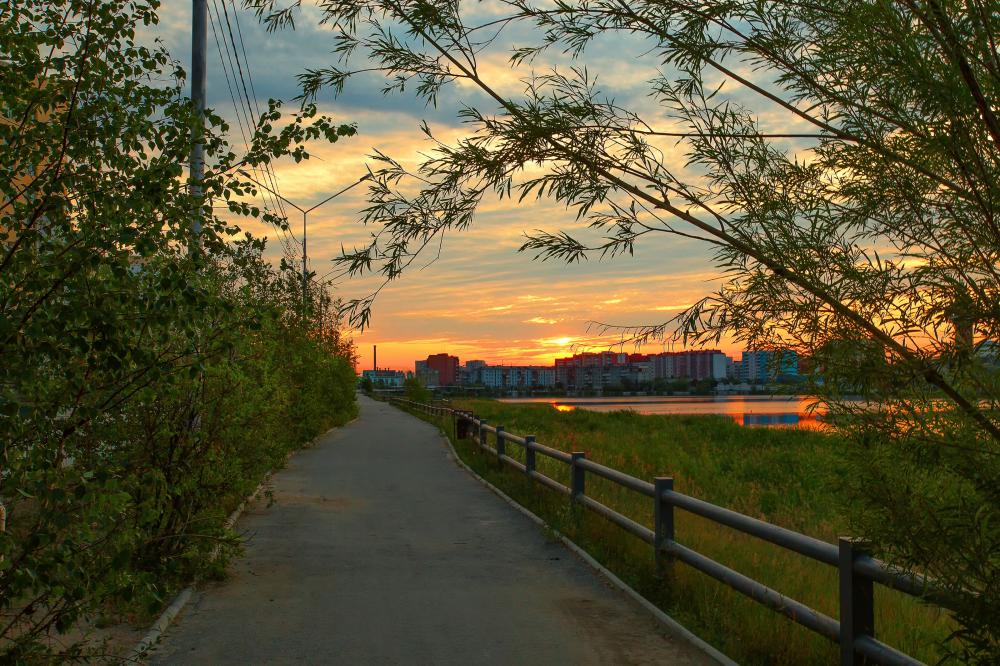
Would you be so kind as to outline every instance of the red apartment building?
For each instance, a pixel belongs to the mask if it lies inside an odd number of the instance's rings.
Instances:
[[[436,370],[438,374],[438,382],[440,386],[449,386],[457,383],[459,367],[460,362],[458,357],[452,356],[446,353],[442,353],[428,356],[426,360],[427,369]]]

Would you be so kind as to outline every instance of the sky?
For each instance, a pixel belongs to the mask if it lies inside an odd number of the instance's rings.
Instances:
[[[518,252],[525,233],[537,230],[579,232],[584,224],[576,221],[574,213],[549,200],[527,200],[522,203],[486,199],[469,230],[445,236],[439,253],[428,254],[400,279],[388,285],[376,300],[369,328],[353,334],[359,351],[359,370],[372,368],[372,346],[378,344],[378,366],[412,371],[414,361],[438,352],[500,364],[546,364],[577,351],[611,349],[621,335],[599,335],[594,322],[622,325],[646,325],[664,322],[718,287],[719,274],[712,264],[711,248],[697,241],[664,235],[637,243],[634,256],[575,264],[534,260],[531,254]],[[320,110],[343,123],[356,123],[359,133],[332,146],[315,145],[314,158],[299,164],[287,160],[274,165],[282,196],[306,208],[361,178],[377,149],[412,167],[430,147],[419,126],[425,120],[440,138],[455,139],[467,132],[455,114],[462,104],[486,104],[478,91],[463,85],[448,87],[433,109],[411,95],[383,96],[380,79],[373,76],[352,82],[338,99],[329,93],[319,95]],[[240,12],[239,21],[258,103],[264,107],[268,98],[291,100],[298,94],[297,77],[303,70],[333,64],[331,32],[317,25],[315,10],[307,8],[292,29],[268,34],[250,13]],[[366,205],[364,186],[358,186],[309,215],[308,224],[309,267],[321,276],[335,269],[331,261],[344,247],[363,242],[371,231],[359,222],[359,211]],[[646,83],[655,73],[654,64],[641,58],[645,46],[619,38],[598,43],[584,63],[597,71],[604,89],[616,99],[658,115],[648,100]],[[160,10],[161,23],[152,32],[187,70],[190,59],[190,1],[166,0]],[[208,105],[225,117],[234,118],[233,106],[215,41],[209,30]],[[502,51],[484,57],[485,68],[501,90],[516,95],[530,70],[510,71]],[[338,282],[335,295],[347,299],[365,296],[379,283],[375,279],[351,279]],[[246,222],[246,229],[270,237],[273,257],[280,253],[275,230]],[[293,233],[301,239],[301,217],[291,216]],[[646,353],[674,348],[656,343],[641,348]],[[725,338],[718,347],[734,355],[739,351]],[[682,155],[670,156],[681,166]],[[243,145],[234,131],[234,144]]]

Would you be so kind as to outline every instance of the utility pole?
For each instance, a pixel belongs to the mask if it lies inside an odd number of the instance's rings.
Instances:
[[[191,97],[197,117],[197,123],[190,158],[189,183],[189,193],[196,199],[200,199],[202,195],[201,183],[204,178],[204,113],[206,104],[207,58],[207,33],[208,13],[207,0],[192,0],[192,54],[191,77]],[[192,227],[194,248],[199,245],[202,228],[201,210],[194,215]]]
[[[308,283],[307,254],[307,219],[308,211],[302,211],[303,222],[302,251],[302,270],[303,300],[303,313],[305,316],[308,306],[308,291],[307,287]]]

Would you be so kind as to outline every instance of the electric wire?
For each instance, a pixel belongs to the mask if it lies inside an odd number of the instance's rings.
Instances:
[[[236,99],[237,93],[233,88],[233,82],[235,78],[235,71],[230,79],[230,70],[234,69],[229,42],[225,43],[226,53],[224,57],[222,51],[225,34],[222,29],[221,18],[217,4],[213,0],[212,9],[214,9],[214,15],[210,12],[213,32],[227,84],[234,107],[241,135],[242,135],[245,147],[249,147],[248,128],[249,117],[245,120],[245,110],[242,97],[239,103]],[[269,201],[272,196],[265,192],[261,192],[261,197],[266,208],[278,208]],[[260,176],[259,170],[255,167],[250,167],[256,175]],[[219,39],[219,32],[223,35],[223,39]],[[216,21],[219,25],[216,31]]]
[[[257,113],[257,119],[261,116],[260,107],[258,103],[257,89],[253,82],[253,72],[250,66],[250,59],[247,55],[246,44],[243,40],[243,29],[240,25],[240,17],[239,10],[236,5],[236,0],[229,0],[233,6],[233,21],[236,25],[236,34],[240,44],[240,49],[243,53],[243,62],[246,63],[247,79],[250,83],[250,93],[249,97],[253,102],[254,109]],[[272,165],[269,163],[265,165],[271,185],[280,196],[281,191],[278,176]],[[226,15],[226,23],[229,30],[230,41],[233,37],[233,30],[229,22],[229,13],[225,12],[226,6],[226,0],[219,0]],[[287,222],[288,214],[284,207],[284,203],[279,195],[278,204],[281,208],[281,215]],[[246,92],[246,80],[243,84],[244,95]],[[243,70],[240,68],[240,78],[243,79]],[[234,41],[233,45],[234,51],[236,46]]]
[[[228,52],[228,43],[226,56],[223,55],[222,48],[222,42],[219,38],[218,32],[221,32],[221,21],[218,16],[218,9],[216,5],[214,16],[212,11],[209,11],[210,22],[212,31],[216,44],[231,99],[233,103],[236,114],[237,123],[245,146],[248,145],[248,140],[242,105],[236,102],[236,94],[233,89],[232,82],[230,78],[230,70],[231,62],[227,65],[227,56],[231,58]],[[216,21],[220,22],[219,31],[216,30]],[[265,195],[261,197],[265,199],[265,207],[269,205]]]
[[[247,127],[257,127],[251,122],[252,113],[245,94],[240,96],[240,103],[236,99],[239,86],[234,90],[233,83],[236,79],[236,69],[233,63],[233,52],[235,52],[235,45],[226,40],[222,24],[222,18],[215,0],[211,4],[215,11],[209,13],[213,36],[215,40],[227,85],[237,118],[237,122],[246,147],[250,147]],[[298,253],[292,248],[301,245],[289,228],[276,225],[280,233],[278,239],[286,256],[295,257]],[[262,200],[265,210],[270,209],[287,219],[280,204],[280,200],[264,188],[258,188],[258,195]],[[261,181],[267,180],[258,167],[249,167]],[[223,55],[223,43],[225,43],[226,56]],[[232,69],[232,78],[229,74]]]
[[[258,119],[260,114],[252,73],[246,51],[238,16],[238,11],[234,0],[230,0],[233,4],[233,20],[237,25],[236,33],[239,37],[239,45],[243,55],[242,60],[236,48],[237,39],[234,34],[227,7],[227,0],[217,0],[222,6],[230,41],[235,58],[236,66],[233,76],[234,81],[237,81],[236,76],[237,71],[239,75],[239,83],[242,87],[243,96],[247,103],[248,114],[252,113],[250,100],[253,99],[252,106],[257,109]],[[288,221],[278,187],[277,177],[270,164],[265,165],[270,184],[281,208],[282,216]],[[307,270],[306,259],[303,247],[303,270]],[[250,91],[247,90],[247,78],[250,82]],[[243,64],[246,68],[246,74],[244,77]]]
[[[233,55],[236,63],[236,69],[233,73],[234,82],[238,70],[239,78],[238,92],[242,85],[243,98],[246,103],[248,117],[260,118],[261,114],[251,69],[246,51],[238,16],[239,13],[234,0],[229,0],[233,5],[233,21],[237,25],[235,36],[233,31],[227,6],[227,0],[218,0],[222,7]],[[262,167],[267,178],[262,178],[271,189],[278,207],[278,211],[287,224],[289,217],[280,193],[280,187],[277,176],[271,164],[267,163]],[[282,230],[291,237],[296,247],[302,246],[290,228]],[[249,123],[252,127],[256,128],[256,123]],[[250,91],[246,90],[248,79]],[[239,43],[239,51],[237,51],[237,38]],[[244,66],[247,72],[244,78]],[[297,259],[298,253],[292,257]]]
[[[261,111],[258,103],[259,99],[256,92],[251,69],[246,51],[239,19],[239,13],[237,9],[235,0],[230,0],[233,5],[233,16],[237,31],[237,35],[243,56],[243,60],[246,64],[247,79],[249,80],[250,86],[251,97],[258,119],[261,115]],[[274,183],[275,191],[280,194],[280,185],[277,174],[274,170],[272,165],[269,162],[266,166],[270,173],[270,180]],[[283,206],[283,202],[281,202],[283,215],[287,220],[287,215]]]
[[[250,88],[253,89],[252,79],[249,63],[239,26],[236,31],[240,34],[240,49],[243,53],[243,58],[240,57],[230,19],[226,0],[219,0],[221,5],[235,62],[236,68],[233,73],[234,82],[238,83],[237,90],[242,86],[243,101],[245,102],[251,135],[257,124],[256,120],[250,121],[255,118],[259,121],[260,115],[260,110],[257,103],[255,90],[252,96],[247,88],[247,77],[251,82]],[[270,164],[266,164],[264,168],[269,186],[280,196],[280,192],[274,172]],[[281,215],[287,219],[287,215],[281,198],[276,198]],[[235,6],[233,13],[235,18],[237,12]],[[244,76],[244,63],[246,67],[246,76]],[[240,76],[237,82],[236,76],[237,72]]]
[[[246,112],[242,95],[239,103],[236,100],[237,94],[232,87],[235,80],[235,71],[230,75],[230,70],[235,70],[233,63],[233,48],[225,38],[225,33],[222,29],[222,20],[218,7],[213,0],[214,13],[209,11],[212,27],[212,33],[215,41],[230,97],[245,147],[249,148],[248,127],[254,126],[248,117],[244,120]],[[285,255],[292,257],[296,255],[287,230],[275,225],[278,229],[280,234],[278,238]],[[274,195],[263,188],[258,188],[258,195],[264,204],[265,214],[268,209],[279,212]],[[257,167],[249,167],[260,180],[265,179]],[[226,55],[221,52],[225,45]],[[219,39],[219,33],[223,33],[223,38]],[[216,21],[219,25],[216,30]],[[293,235],[292,240],[297,242]]]

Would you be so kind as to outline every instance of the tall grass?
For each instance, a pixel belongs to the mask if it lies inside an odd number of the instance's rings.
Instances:
[[[721,417],[640,415],[633,412],[559,412],[546,405],[515,405],[471,399],[456,404],[517,435],[534,434],[542,444],[566,451],[584,451],[590,459],[643,479],[673,475],[677,491],[831,542],[848,531],[849,508],[842,505],[838,488],[847,471],[840,452],[848,444],[837,435],[789,429],[745,429]],[[575,541],[650,600],[737,661],[750,664],[816,664],[837,662],[838,648],[830,642],[679,562],[668,579],[658,578],[651,548],[593,513],[573,509],[566,498],[530,482],[512,468],[500,468],[492,456],[482,453],[471,441],[459,441],[455,447],[468,465]],[[676,541],[835,618],[838,613],[838,581],[833,568],[679,510],[676,517]],[[953,628],[946,614],[905,595],[879,588],[876,593],[876,632],[879,639],[923,661],[936,662],[944,655],[938,648]],[[641,523],[652,527],[653,501],[589,474],[586,494]],[[538,455],[538,471],[569,485],[568,466]],[[508,455],[524,460],[522,448],[508,443]]]

